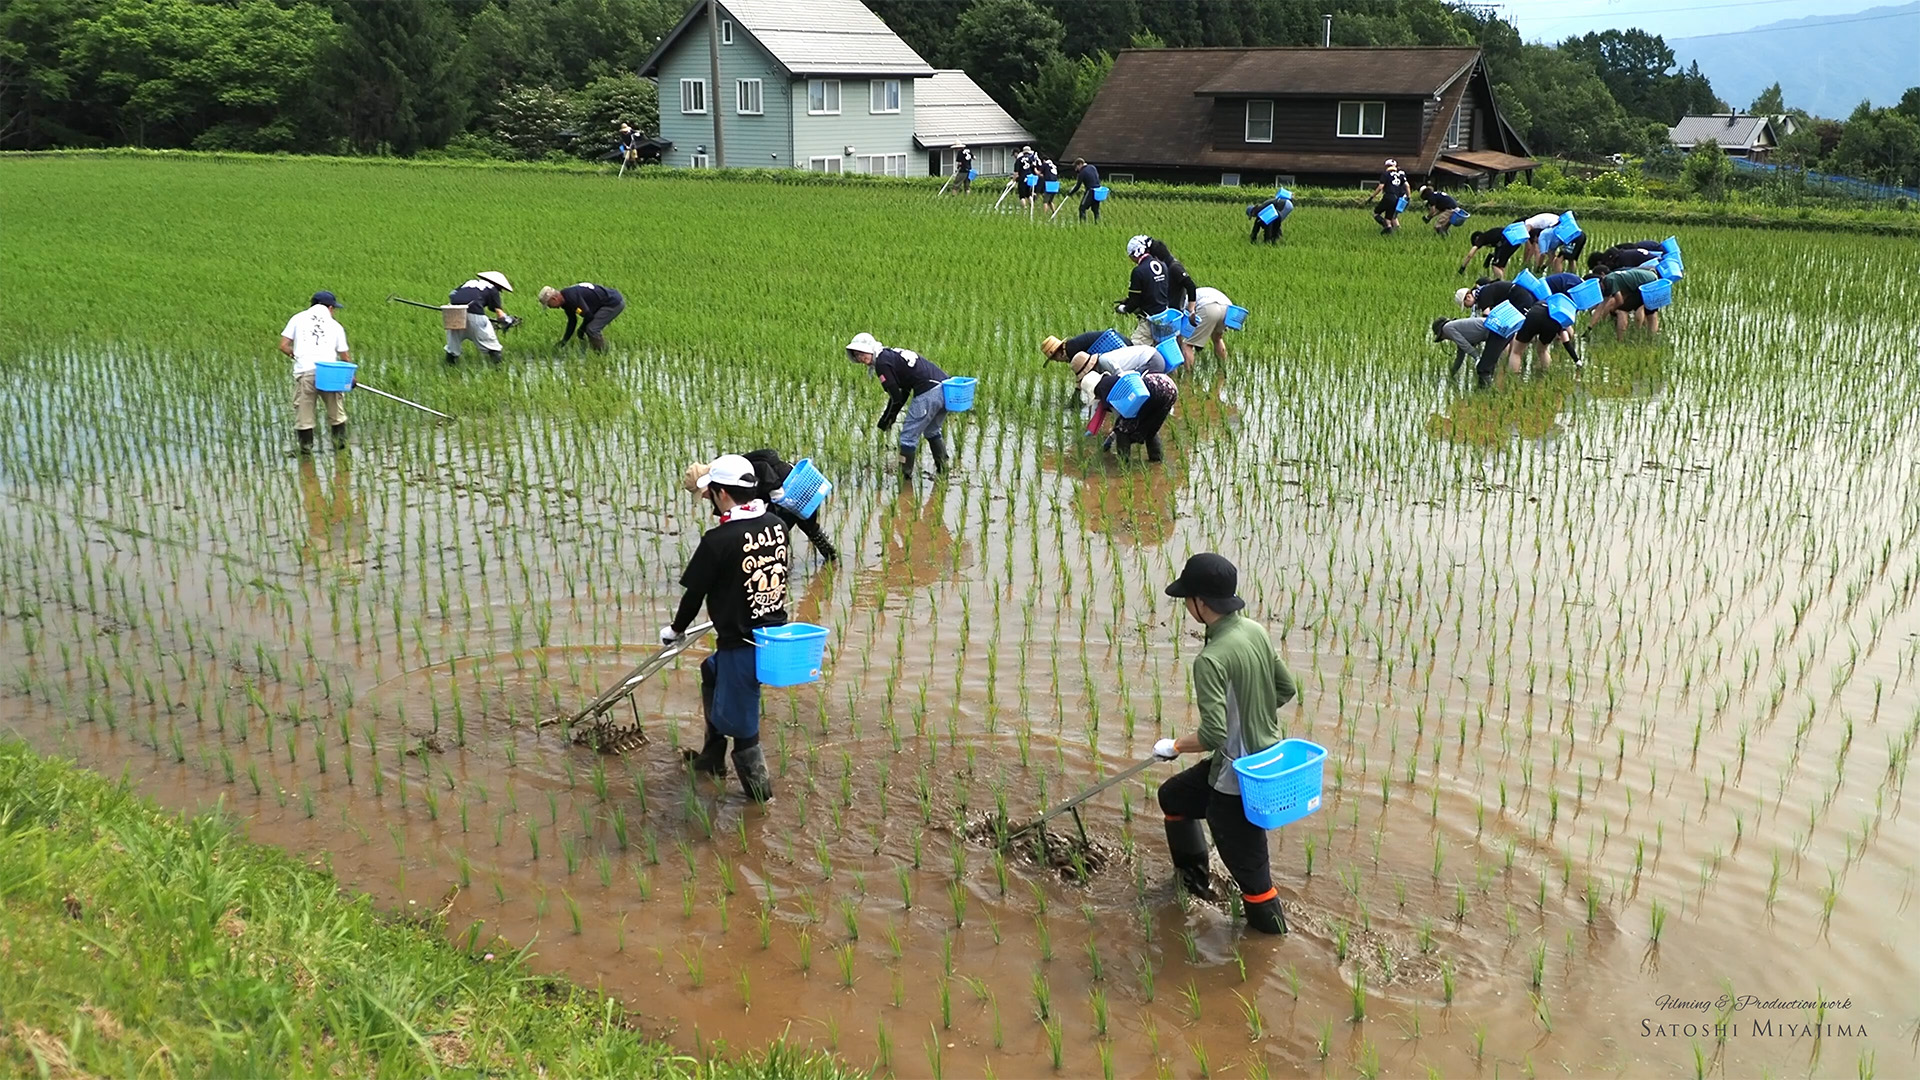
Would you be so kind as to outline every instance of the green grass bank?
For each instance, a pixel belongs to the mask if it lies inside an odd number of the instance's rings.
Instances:
[[[747,1059],[696,1061],[633,1029],[615,1000],[559,980],[532,974],[507,950],[449,945],[433,913],[401,919],[378,913],[367,899],[344,896],[327,873],[245,840],[219,812],[188,818],[171,815],[98,775],[6,740],[0,746],[0,1071],[12,1076],[220,1077],[413,1076],[824,1077],[851,1075],[828,1058],[776,1045]]]

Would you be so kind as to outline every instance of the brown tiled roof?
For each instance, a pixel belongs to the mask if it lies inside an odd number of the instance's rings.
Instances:
[[[1214,76],[1196,86],[1195,94],[1223,96],[1253,95],[1272,96],[1364,93],[1388,96],[1432,95],[1451,83],[1480,57],[1480,49],[1472,47],[1373,48],[1259,48],[1216,51],[1237,54],[1229,63],[1214,68]]]
[[[1196,86],[1219,70],[1219,63],[1229,63],[1244,50],[1215,50],[1155,49],[1121,51],[1062,156],[1068,160],[1079,156],[1098,163],[1179,166],[1195,163],[1210,149],[1213,101],[1193,94]]]

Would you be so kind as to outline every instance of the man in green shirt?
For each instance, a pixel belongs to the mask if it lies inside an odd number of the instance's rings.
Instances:
[[[1266,831],[1247,820],[1232,760],[1267,749],[1282,739],[1276,710],[1296,697],[1296,684],[1261,624],[1239,614],[1245,602],[1237,596],[1237,568],[1218,553],[1192,555],[1177,580],[1165,588],[1168,596],[1185,599],[1188,615],[1205,626],[1205,645],[1193,665],[1193,684],[1201,719],[1197,733],[1158,740],[1154,754],[1168,761],[1183,753],[1210,752],[1210,758],[1174,776],[1158,788],[1171,858],[1185,888],[1202,899],[1214,899],[1203,819],[1210,830],[1216,847],[1242,893],[1249,926],[1269,934],[1286,934],[1286,922],[1272,881]]]

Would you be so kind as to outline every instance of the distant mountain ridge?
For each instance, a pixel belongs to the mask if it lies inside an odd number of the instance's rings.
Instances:
[[[1904,89],[1920,82],[1920,0],[1902,5],[1878,7],[1847,14],[1809,17],[1770,23],[1749,32],[1668,40],[1681,65],[1696,61],[1720,98],[1742,110],[1763,90],[1777,80],[1782,86],[1786,105],[1821,116],[1844,119],[1864,99],[1879,107],[1895,104]]]

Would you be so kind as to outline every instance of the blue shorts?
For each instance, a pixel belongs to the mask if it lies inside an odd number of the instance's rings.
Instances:
[[[761,703],[761,685],[757,678],[756,649],[752,646],[719,650],[707,657],[700,665],[703,690],[711,694],[708,721],[718,733],[738,739],[757,738],[759,734]]]
[[[935,386],[916,395],[907,407],[899,438],[899,444],[902,449],[911,449],[917,447],[923,436],[938,437],[942,435],[944,420],[946,413],[944,392],[941,387]]]

